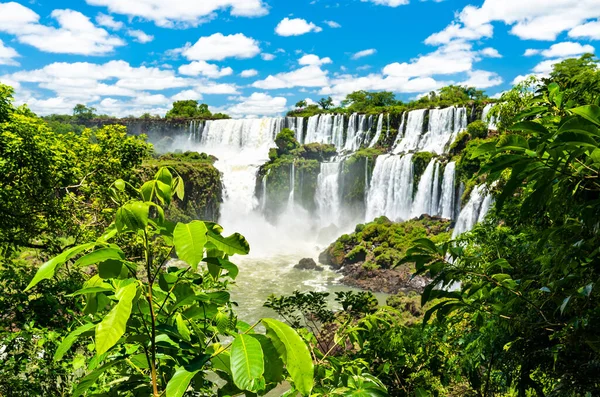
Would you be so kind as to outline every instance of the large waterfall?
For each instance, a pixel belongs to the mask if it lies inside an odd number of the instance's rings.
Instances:
[[[490,115],[490,113],[491,109],[497,104],[487,104],[484,108],[482,114],[482,121],[486,122],[488,124],[488,128],[491,130],[497,130],[497,118],[494,116]]]
[[[383,114],[378,115],[378,120],[376,129],[376,133],[369,145],[369,147],[373,147],[376,145],[380,138],[382,133],[383,127]],[[389,122],[389,117],[388,120]]]
[[[384,215],[394,220],[405,220],[409,218],[413,201],[412,199],[414,175],[413,171],[412,154],[408,154],[403,156],[387,155],[382,155],[377,158],[367,199],[367,209],[366,220],[370,221],[379,216]]]
[[[411,214],[412,217],[417,217],[423,214],[437,215],[439,203],[439,193],[435,194],[436,191],[439,192],[439,181],[438,179],[439,165],[436,159],[432,159],[429,163],[422,176],[419,183],[416,196],[414,198]]]
[[[342,162],[335,162],[327,163],[325,162],[320,164],[320,172],[318,177],[317,186],[315,197],[320,225],[325,226],[333,225],[340,226],[341,214],[340,189],[340,184],[339,182]]]
[[[344,146],[344,115],[338,115],[324,114],[312,116],[308,119],[307,133],[303,143],[314,143],[333,144],[339,152]]]
[[[483,221],[489,210],[493,201],[492,196],[488,193],[486,193],[486,185],[479,185],[474,187],[470,195],[469,201],[467,203],[461,211],[456,223],[453,233],[453,238],[454,238],[465,232],[470,231],[479,222]]]

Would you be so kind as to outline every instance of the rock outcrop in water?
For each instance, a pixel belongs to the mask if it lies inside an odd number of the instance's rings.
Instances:
[[[358,225],[354,233],[343,235],[326,249],[319,257],[319,262],[340,271],[344,276],[341,283],[377,292],[396,293],[400,291],[421,291],[427,284],[428,280],[422,277],[412,278],[412,267],[405,265],[393,268],[402,257],[415,239],[427,237],[436,242],[442,242],[450,239],[452,221],[424,215],[409,221],[395,223],[384,217],[377,218],[374,222]]]
[[[302,270],[306,270],[323,271],[324,269],[315,262],[314,259],[310,258],[304,258],[299,261],[299,263],[294,266],[295,269]]]

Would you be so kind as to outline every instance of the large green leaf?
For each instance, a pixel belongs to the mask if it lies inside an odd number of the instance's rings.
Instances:
[[[509,135],[505,135],[501,136],[497,144],[498,149],[499,148],[512,150],[516,150],[520,151],[524,149],[529,149],[529,145],[527,141],[524,137],[514,134]]]
[[[62,342],[56,350],[53,358],[55,362],[61,360],[64,355],[71,347],[80,335],[94,328],[96,324],[90,323],[86,323],[73,331],[68,335],[64,338]]]
[[[166,389],[166,397],[182,397],[188,388],[190,383],[193,378],[200,370],[189,372],[183,367],[179,367],[176,371],[174,375],[168,383]]]
[[[600,107],[596,105],[587,105],[579,107],[571,109],[571,112],[580,116],[590,121],[600,127]]]
[[[31,282],[28,285],[24,291],[28,291],[36,285],[41,281],[45,279],[49,279],[53,277],[55,273],[56,268],[72,258],[78,254],[91,247],[96,243],[87,243],[69,249],[65,251],[59,255],[46,262],[39,268]]]
[[[103,320],[97,325],[95,339],[97,355],[103,354],[116,344],[123,335],[125,331],[127,322],[131,314],[133,298],[135,298],[137,290],[137,283],[131,283],[117,289],[115,296],[118,300],[118,302]]]
[[[238,334],[232,344],[230,360],[231,360],[231,369],[233,380],[236,386],[241,389],[255,392],[264,388],[264,357],[262,348],[260,342],[251,336],[242,334]]]
[[[120,260],[124,258],[123,252],[119,249],[115,247],[106,247],[94,251],[78,259],[75,263],[76,266],[87,266],[95,264],[111,259],[116,260]]]
[[[548,130],[541,124],[536,122],[530,121],[522,121],[511,126],[508,130],[515,131],[520,131],[537,133],[543,135],[548,133]]]
[[[117,210],[116,219],[115,223],[119,232],[121,232],[127,228],[134,231],[143,229],[148,225],[149,211],[149,205],[144,202],[136,201],[131,203],[130,203],[123,206]]]
[[[235,233],[231,236],[225,237],[221,234],[223,230],[221,226],[215,223],[209,222],[205,222],[208,229],[207,235],[209,242],[213,244],[218,250],[228,255],[232,255],[236,254],[243,255],[247,255],[250,251],[249,245],[246,239],[240,233]]]
[[[176,252],[179,258],[189,264],[195,271],[198,265],[203,258],[204,251],[204,247],[207,241],[207,228],[203,222],[199,221],[193,221],[187,224],[178,223],[173,234]]]
[[[261,319],[267,330],[267,337],[272,340],[276,348],[284,362],[297,390],[304,396],[310,395],[314,382],[314,367],[309,349],[306,344],[294,329],[279,321],[272,319]]]
[[[167,167],[161,167],[155,175],[155,179],[167,185],[171,186],[173,178],[171,173]]]

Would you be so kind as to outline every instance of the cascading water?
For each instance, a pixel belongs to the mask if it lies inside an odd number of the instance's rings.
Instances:
[[[414,200],[411,212],[411,217],[418,217],[423,214],[436,215],[438,203],[434,197],[434,190],[438,183],[436,179],[436,171],[437,160],[432,158],[421,177]]]
[[[317,115],[309,117],[306,137],[302,143],[312,143],[333,144],[339,152],[344,148],[344,116],[337,114],[335,115],[327,114]]]
[[[491,110],[495,104],[487,104],[484,108],[482,114],[482,121],[488,124],[488,128],[491,130],[497,130],[497,120],[495,116],[491,116],[490,113]]]
[[[465,206],[461,211],[455,226],[452,237],[455,238],[465,232],[472,230],[476,223],[482,221],[485,217],[491,206],[493,198],[485,192],[485,185],[478,185],[473,188],[469,200]]]
[[[412,205],[413,181],[413,171],[412,154],[407,154],[403,156],[389,155],[379,156],[376,161],[367,199],[366,221],[371,221],[378,216],[384,215],[391,219],[396,221],[405,220],[409,218]]]
[[[444,170],[442,182],[442,187],[438,213],[442,218],[451,219],[455,218],[455,205],[456,201],[455,194],[456,190],[455,183],[455,170],[456,166],[455,162],[449,162],[446,166]]]
[[[369,145],[369,147],[373,147],[376,145],[380,138],[382,133],[383,127],[383,114],[378,115],[378,120],[376,129],[376,133]]]
[[[290,191],[288,199],[288,211],[293,211],[295,206],[295,164],[293,161],[290,167]]]
[[[340,191],[340,183],[339,183],[341,167],[342,162],[333,162],[329,163],[321,163],[320,170],[317,181],[317,187],[315,197],[315,202],[317,206],[319,224],[324,227],[328,226],[332,224],[338,226],[340,225],[341,214]]]
[[[397,154],[417,149],[423,130],[426,109],[421,109],[408,112],[406,119],[405,126],[403,126],[404,132],[402,139],[400,139],[398,143],[393,149],[393,153]]]

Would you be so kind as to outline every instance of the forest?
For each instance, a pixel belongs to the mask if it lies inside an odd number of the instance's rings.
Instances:
[[[201,153],[159,153],[144,135],[130,135],[124,125],[86,127],[84,122],[97,117],[92,108],[76,106],[73,115],[36,116],[26,105],[15,106],[13,88],[0,83],[0,306],[0,395],[5,396],[355,396],[592,397],[600,394],[600,88],[598,61],[590,54],[556,63],[548,77],[526,79],[496,100],[471,87],[449,86],[405,104],[389,92],[354,91],[336,108],[328,97],[313,105],[300,101],[288,115],[302,117],[325,113],[400,114],[407,111],[460,105],[475,109],[494,102],[491,114],[497,121],[497,131],[491,131],[479,120],[473,120],[452,144],[449,154],[466,184],[465,197],[478,183],[493,195],[494,204],[482,223],[452,239],[448,220],[415,219],[396,224],[385,218],[373,219],[333,242],[321,263],[341,268],[362,263],[358,270],[404,269],[406,282],[418,277],[429,280],[422,293],[391,291],[384,305],[370,292],[298,292],[271,296],[264,304],[273,314],[250,323],[237,316],[238,305],[230,293],[243,269],[234,263],[253,249],[243,235],[218,225],[223,182],[211,156]],[[332,145],[299,144],[291,130],[283,129],[260,172],[264,176],[281,164],[305,167],[307,174],[336,153]],[[227,119],[195,101],[177,101],[165,118]],[[375,159],[391,143],[383,136],[373,148],[362,147],[346,165],[349,173],[359,159]],[[360,185],[343,197],[350,203],[365,192]],[[430,159],[415,154],[423,169]]]

